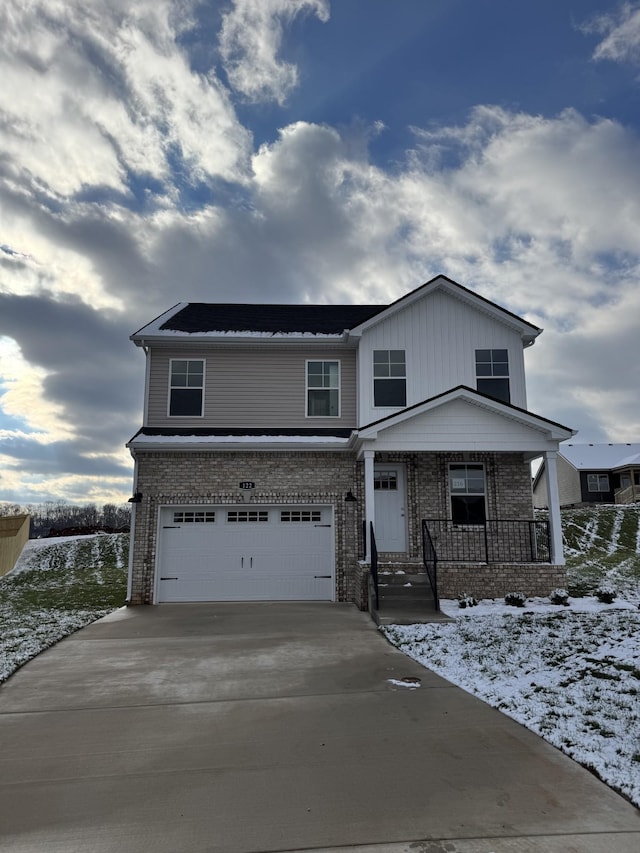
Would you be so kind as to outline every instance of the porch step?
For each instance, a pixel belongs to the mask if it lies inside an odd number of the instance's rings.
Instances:
[[[435,602],[427,574],[417,574],[407,575],[399,575],[379,576],[378,583],[378,595],[381,609],[386,603],[401,606],[421,602]]]
[[[415,608],[411,610],[390,609],[383,611],[373,611],[372,616],[374,621],[377,625],[382,627],[393,624],[403,625],[431,623],[446,623],[456,621],[441,611],[435,611],[435,609]]]

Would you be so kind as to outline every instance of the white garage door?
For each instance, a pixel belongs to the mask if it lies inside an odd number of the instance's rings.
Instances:
[[[168,507],[161,510],[158,560],[157,601],[164,602],[259,600],[334,600],[334,590],[332,508],[321,506],[242,506]]]

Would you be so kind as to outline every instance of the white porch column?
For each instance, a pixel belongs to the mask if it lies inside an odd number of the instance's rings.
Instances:
[[[365,512],[365,520],[366,562],[371,564],[371,524],[375,528],[375,503],[374,480],[374,464],[375,452],[372,450],[364,450],[364,482]]]
[[[546,472],[547,500],[549,513],[551,562],[557,565],[565,565],[563,550],[560,505],[557,472],[557,451],[544,451],[544,461]]]

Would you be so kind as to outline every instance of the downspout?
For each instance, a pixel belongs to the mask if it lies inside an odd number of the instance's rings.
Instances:
[[[150,371],[150,350],[142,341],[141,346],[145,354],[146,361],[145,370],[144,404],[143,413],[143,427],[148,426],[149,402]]]
[[[364,450],[365,512],[366,528],[365,532],[366,540],[366,562],[371,564],[371,529],[375,529],[375,502],[374,479],[374,466],[375,452],[372,450]]]
[[[132,501],[130,515],[130,535],[129,558],[126,603],[130,605],[132,593],[134,550],[136,523],[136,519],[137,501]],[[146,358],[143,416],[143,427],[148,425],[149,393],[150,371],[150,351],[143,341],[140,343]],[[133,449],[129,449],[134,460],[134,467],[132,495],[136,495],[138,491],[138,462]]]
[[[128,606],[131,602],[132,591],[133,569],[134,549],[137,501],[131,501],[130,528],[130,539],[128,563],[128,573],[126,603]],[[133,485],[132,494],[136,495],[137,491],[138,471],[138,462],[136,456],[132,453],[134,460],[134,464]]]

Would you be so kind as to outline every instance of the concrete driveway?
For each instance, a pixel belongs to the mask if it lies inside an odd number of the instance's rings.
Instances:
[[[411,661],[387,644],[366,615],[345,604],[248,604],[168,605],[121,610],[68,638],[21,669],[0,690],[0,848],[6,853],[200,853],[207,851],[287,851],[364,846],[365,850],[446,853],[636,853],[640,848],[640,812],[575,763],[513,721]],[[421,678],[419,690],[393,686],[388,679]]]

